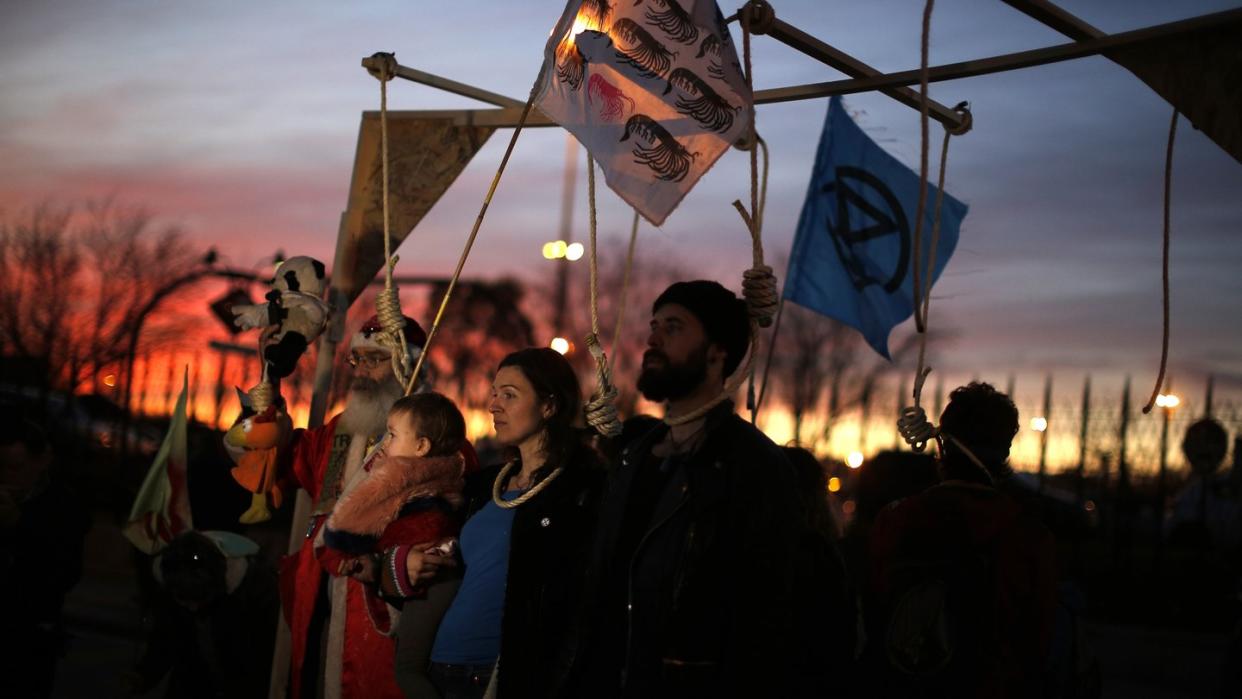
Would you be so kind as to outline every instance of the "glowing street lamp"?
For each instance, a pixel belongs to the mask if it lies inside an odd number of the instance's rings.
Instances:
[[[577,261],[584,255],[584,247],[581,243],[575,242],[568,245],[564,257],[570,261]]]
[[[864,463],[864,455],[859,451],[851,451],[847,457],[846,462],[847,466],[851,469],[857,469]]]
[[[1155,403],[1156,406],[1168,409],[1174,409],[1180,405],[1180,398],[1173,394],[1158,394]]]
[[[550,343],[550,347],[557,352],[563,355],[567,354],[570,350],[571,346],[568,340],[562,337],[554,337]]]
[[[1030,423],[1031,429],[1038,432],[1046,432],[1049,423],[1045,417],[1033,417]]]
[[[841,481],[839,477],[834,476],[829,478],[827,485],[827,488],[829,492],[835,493],[840,491],[842,486]]]

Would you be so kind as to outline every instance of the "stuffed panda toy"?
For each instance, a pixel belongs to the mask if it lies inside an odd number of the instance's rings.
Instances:
[[[274,326],[276,331],[262,351],[269,378],[278,379],[286,377],[292,373],[300,357],[312,341],[320,335],[326,326],[328,318],[328,307],[321,299],[326,267],[319,261],[303,255],[286,259],[277,267],[272,283],[273,289],[266,295],[267,303],[233,306],[234,324],[244,330],[261,327]]]

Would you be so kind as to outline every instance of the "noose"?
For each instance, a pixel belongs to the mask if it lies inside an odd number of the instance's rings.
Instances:
[[[385,286],[376,299],[376,311],[382,330],[379,343],[389,349],[393,373],[408,394],[413,387],[409,354],[404,331],[406,322],[400,306],[399,294],[393,279],[393,273],[398,257],[392,253],[389,192],[390,176],[388,137],[387,84],[395,76],[397,64],[394,54],[381,52],[373,55],[373,61],[367,70],[379,81],[380,87],[381,177]]]
[[[597,235],[597,218],[594,158],[588,155],[589,245],[589,274],[590,310],[591,330],[586,339],[587,346],[596,366],[597,389],[585,407],[585,417],[588,424],[606,437],[615,437],[621,434],[622,428],[615,403],[618,393],[611,381],[611,371],[599,339]]]
[[[930,29],[934,0],[926,0],[923,16],[920,73],[920,121],[921,141],[920,164],[920,187],[913,245],[913,294],[916,331],[919,336],[919,352],[912,394],[914,405],[902,408],[898,421],[898,430],[904,441],[916,452],[924,451],[927,443],[938,436],[948,440],[970,460],[988,480],[993,480],[990,471],[970,449],[953,435],[941,431],[930,422],[921,403],[923,385],[932,369],[925,365],[930,293],[935,271],[949,142],[952,136],[965,134],[972,126],[972,119],[966,102],[960,103],[954,108],[961,118],[958,127],[951,129],[946,127],[942,145],[937,184],[937,194],[933,212],[932,230],[925,281],[920,274],[920,258],[928,179],[929,123],[928,68]]]

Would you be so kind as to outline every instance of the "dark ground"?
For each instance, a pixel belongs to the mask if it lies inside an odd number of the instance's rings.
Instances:
[[[68,634],[67,651],[58,669],[54,697],[86,697],[161,696],[161,687],[145,695],[125,694],[120,677],[136,662],[142,651],[142,627],[131,547],[109,515],[98,515],[87,538],[83,581],[70,593],[65,610]],[[1228,639],[1226,633],[1146,627],[1134,624],[1089,622],[1087,626],[1088,636],[1102,667],[1104,697],[1142,699],[1218,697],[1217,684]],[[280,546],[278,532],[263,543],[266,548]]]

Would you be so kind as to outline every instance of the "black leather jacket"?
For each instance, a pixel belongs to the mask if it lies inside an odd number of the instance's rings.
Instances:
[[[625,611],[606,608],[620,603],[614,586],[591,606],[592,656],[578,665],[575,685],[582,696],[668,697],[790,696],[783,688],[791,676],[792,581],[803,514],[796,496],[792,468],[777,446],[760,431],[733,413],[733,405],[727,402],[709,413],[701,446],[670,469],[647,527],[629,561],[620,561],[615,553],[636,471],[644,465],[653,446],[663,439],[669,427],[647,421],[641,435],[623,435],[623,447],[600,506],[600,528],[592,556],[591,590],[608,590],[609,582],[625,577]],[[601,668],[614,668],[620,663],[620,677],[601,677]],[[611,659],[619,649],[624,658]]]
[[[561,694],[578,645],[577,631],[586,561],[597,517],[598,501],[605,473],[592,453],[583,448],[560,476],[535,497],[516,508],[512,527],[499,660],[498,693],[504,697],[553,697]],[[469,516],[491,500],[493,485],[501,466],[484,469],[467,479],[465,491]]]

